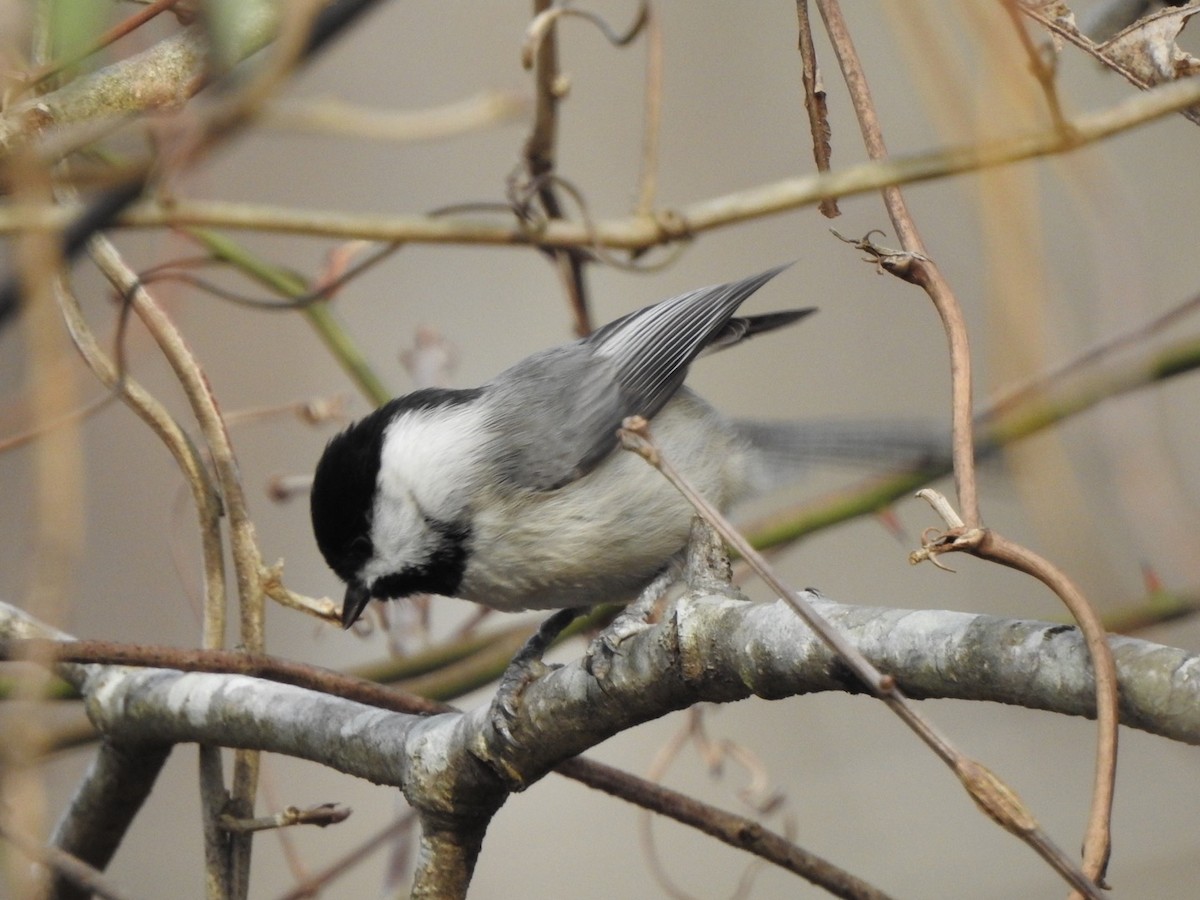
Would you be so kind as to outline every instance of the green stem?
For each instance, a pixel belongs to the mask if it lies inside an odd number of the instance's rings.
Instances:
[[[381,405],[396,395],[381,380],[326,301],[321,300],[305,304],[301,310],[327,348],[364,395],[375,406]],[[215,259],[233,266],[248,277],[287,299],[302,300],[310,296],[313,290],[306,280],[296,272],[264,261],[227,236],[207,229],[189,228],[183,231],[207,249]]]

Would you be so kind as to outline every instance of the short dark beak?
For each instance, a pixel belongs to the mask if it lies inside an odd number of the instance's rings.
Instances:
[[[361,615],[372,598],[369,588],[356,580],[348,585],[345,593],[341,621],[344,629],[349,629]]]

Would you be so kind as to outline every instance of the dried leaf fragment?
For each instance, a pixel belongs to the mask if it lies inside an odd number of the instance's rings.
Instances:
[[[1136,75],[1148,86],[1187,77],[1200,71],[1200,60],[1180,48],[1176,42],[1188,19],[1200,11],[1200,7],[1189,6],[1180,8],[1168,8],[1145,18],[1120,32],[1099,48],[1105,57]]]

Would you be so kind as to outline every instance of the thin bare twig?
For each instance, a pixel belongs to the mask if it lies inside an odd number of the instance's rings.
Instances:
[[[813,589],[797,592],[782,581],[767,562],[722,514],[683,477],[652,439],[646,419],[634,416],[625,420],[619,434],[624,448],[636,452],[665,476],[720,535],[839,658],[870,693],[883,702],[954,771],[974,802],[993,820],[1029,845],[1074,888],[1092,900],[1101,900],[1100,890],[1049,837],[1013,791],[986,768],[957,749],[935,726],[919,713],[899,688],[894,678],[879,671],[857,648],[819,615],[804,595],[819,596]]]
[[[1116,667],[1103,623],[1084,595],[1064,573],[1044,558],[988,529],[973,529],[965,526],[948,502],[936,491],[925,489],[916,495],[927,500],[945,521],[949,531],[923,540],[923,546],[910,557],[914,563],[927,559],[936,562],[937,555],[947,552],[963,551],[1026,573],[1040,580],[1060,598],[1083,632],[1092,662],[1096,687],[1097,743],[1091,810],[1084,843],[1085,869],[1098,883],[1102,883],[1111,846],[1110,827],[1115,781],[1119,703]]]
[[[594,761],[578,757],[560,764],[555,772],[697,829],[733,847],[745,850],[798,875],[839,897],[857,900],[887,900],[888,895],[850,873],[807,851],[752,819],[713,807],[685,794]]]
[[[821,77],[812,36],[808,0],[795,0],[798,19],[798,48],[802,63],[802,82],[806,110],[808,115],[814,160],[818,171],[825,172],[831,170],[831,135],[825,91]],[[820,200],[819,209],[828,219],[841,215],[835,197]]]
[[[557,45],[557,23],[559,7],[555,7],[552,0],[534,0],[534,18],[531,22],[524,60],[526,68],[534,68],[536,97],[534,123],[523,149],[523,160],[528,179],[528,188],[536,194],[548,221],[563,219],[563,210],[554,189],[553,179],[558,127],[558,103],[567,91],[566,81],[559,68]],[[581,337],[592,331],[584,271],[586,257],[582,251],[572,248],[548,250],[567,295],[575,322],[575,331]]]
[[[67,425],[73,425],[79,423],[104,409],[113,399],[112,394],[105,394],[91,400],[76,408],[59,416],[51,421],[39,422],[23,431],[0,438],[0,453],[8,452],[35,441],[55,429]]]
[[[221,817],[221,826],[229,832],[244,833],[285,828],[301,825],[314,825],[322,828],[345,821],[352,813],[349,808],[333,803],[327,803],[302,809],[290,805],[274,815],[241,820],[227,814]]]
[[[159,668],[183,671],[243,675],[295,686],[347,699],[393,712],[429,715],[454,710],[450,706],[386,686],[329,669],[262,654],[253,656],[238,651],[183,648],[93,640],[55,640],[32,638],[0,642],[0,659],[28,658],[30,653],[41,652],[60,663],[94,664]]]
[[[906,256],[889,255],[893,267],[888,270],[925,289],[942,321],[949,345],[951,375],[952,451],[959,506],[966,521],[976,526],[980,519],[974,459],[971,358],[965,322],[959,303],[927,251],[898,186],[887,186],[882,191],[883,201]],[[844,77],[870,159],[884,162],[888,155],[866,77],[837,0],[816,0]]]

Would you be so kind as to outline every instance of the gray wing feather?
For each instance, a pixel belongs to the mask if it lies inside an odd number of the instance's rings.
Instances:
[[[488,387],[489,405],[494,411],[489,425],[495,436],[492,453],[499,481],[535,491],[553,490],[573,481],[595,467],[616,443],[615,431],[624,417],[621,394],[607,361],[594,357],[579,342],[534,354],[496,378]]]
[[[581,477],[601,462],[616,447],[616,430],[628,415],[654,416],[683,384],[689,364],[712,343],[720,348],[803,317],[808,310],[739,319],[732,318],[739,305],[786,266],[781,266],[742,280],[692,291],[618,318],[580,341],[534,354],[500,375],[487,386],[494,412],[491,424],[504,451],[498,459],[497,477],[530,490],[553,490]]]
[[[722,336],[739,305],[786,266],[780,266],[738,281],[694,290],[630,314],[607,325],[584,340],[596,356],[613,360],[614,376],[629,404],[629,415],[637,414],[650,418],[669,400],[686,376],[688,366],[705,347]]]

